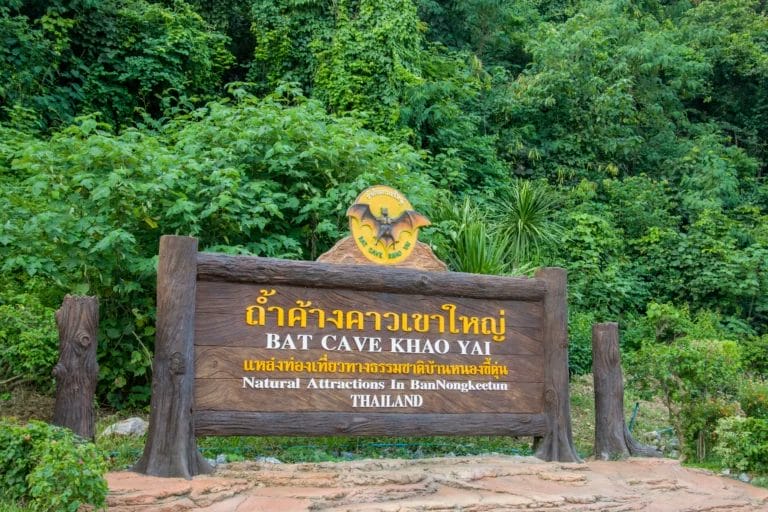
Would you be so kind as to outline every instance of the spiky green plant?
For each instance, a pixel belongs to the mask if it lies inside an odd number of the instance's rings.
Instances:
[[[562,228],[551,219],[557,206],[557,199],[554,193],[544,184],[518,179],[507,189],[500,196],[494,205],[494,221],[499,227],[503,238],[508,239],[509,245],[509,257],[514,267],[535,263],[539,257],[543,247],[557,240],[562,233]]]
[[[506,234],[494,228],[493,224],[486,212],[478,207],[467,197],[458,206],[449,198],[445,198],[435,213],[439,218],[443,233],[449,241],[440,253],[452,270],[471,273],[500,275],[513,273],[514,267],[508,256],[509,250],[509,240]]]

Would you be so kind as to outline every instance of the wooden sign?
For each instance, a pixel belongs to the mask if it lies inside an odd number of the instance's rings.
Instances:
[[[206,470],[194,448],[194,435],[529,435],[540,439],[536,455],[546,460],[579,461],[572,444],[568,392],[565,271],[553,268],[540,270],[535,278],[513,278],[376,266],[342,265],[197,253],[195,238],[162,237],[158,289],[158,328],[150,428],[147,444],[137,470],[163,476],[189,476]],[[192,442],[169,440],[167,432],[183,432]],[[158,458],[178,460],[171,472]],[[162,310],[159,305],[177,303],[180,311]]]

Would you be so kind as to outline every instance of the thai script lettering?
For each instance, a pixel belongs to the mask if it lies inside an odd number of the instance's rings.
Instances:
[[[505,309],[499,309],[497,316],[488,316],[480,317],[460,314],[457,305],[449,303],[441,304],[439,312],[385,312],[335,309],[330,311],[317,307],[313,307],[312,301],[295,300],[295,306],[289,307],[267,304],[270,298],[278,293],[273,289],[262,289],[254,304],[248,306],[245,311],[245,324],[253,326],[299,327],[306,328],[309,322],[321,329],[332,326],[340,330],[364,331],[368,330],[412,333],[437,332],[443,334],[488,335],[496,342],[504,342],[506,331]]]
[[[506,365],[499,364],[488,357],[480,364],[439,364],[432,360],[424,361],[391,363],[387,362],[357,362],[329,360],[327,354],[323,354],[319,359],[311,361],[296,360],[293,356],[288,359],[278,359],[274,357],[267,359],[243,359],[243,370],[247,372],[284,373],[334,373],[357,374],[397,375],[484,376],[497,379],[508,375],[508,369]]]

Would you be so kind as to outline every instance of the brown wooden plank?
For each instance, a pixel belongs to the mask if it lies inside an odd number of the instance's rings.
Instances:
[[[432,375],[413,372],[407,375],[398,374],[344,373],[337,371],[313,371],[312,367],[300,372],[279,371],[281,366],[275,366],[274,371],[257,371],[255,366],[244,365],[244,361],[271,362],[273,357],[275,363],[293,358],[294,361],[315,362],[324,355],[327,362],[398,363],[428,359],[438,365],[460,365],[483,366],[487,358],[476,356],[437,355],[426,358],[406,357],[400,354],[378,353],[329,353],[314,350],[304,351],[290,351],[255,349],[247,347],[205,347],[196,347],[196,356],[195,365],[197,378],[240,378],[247,375],[278,378],[307,377],[384,379],[395,378],[433,378],[438,376],[433,366]],[[510,382],[544,382],[543,356],[524,356],[493,356],[489,362],[506,367],[507,375],[498,375],[498,379]],[[441,374],[440,378],[463,380],[473,376]]]
[[[331,389],[307,389],[311,378],[275,379],[270,377],[268,382],[290,386],[298,383],[299,389],[253,389],[245,386],[242,379],[195,379],[195,407],[199,409],[245,411],[278,412],[320,411],[351,412],[373,409],[379,411],[425,413],[462,413],[467,412],[504,413],[537,413],[542,411],[543,383],[511,383],[497,382],[490,379],[467,379],[463,381],[451,381],[455,384],[471,382],[475,385],[485,385],[490,382],[495,386],[507,386],[507,391],[477,390],[466,392],[447,390],[414,390],[410,388],[410,381],[401,381],[406,388],[402,390],[388,389],[391,381],[382,379],[376,381],[387,387],[382,390],[358,389],[341,390]],[[362,396],[390,396],[390,403],[394,404],[397,396],[419,395],[424,403],[419,407],[373,407],[373,399],[368,399],[370,406],[355,406],[352,395],[358,396],[358,404],[364,404]],[[419,379],[419,386],[440,379]],[[338,382],[356,383],[354,379],[329,379]],[[322,378],[314,378],[315,385],[321,385]],[[373,381],[366,381],[364,385],[373,385]],[[265,379],[254,377],[258,382]]]
[[[538,279],[515,277],[485,276],[452,272],[440,273],[379,266],[330,264],[305,261],[296,261],[206,253],[198,253],[198,279],[202,281],[226,281],[230,282],[282,284],[316,288],[334,288],[365,291],[372,290],[395,293],[451,296],[528,301],[540,301],[545,293],[545,284]]]
[[[449,301],[444,297],[418,296],[411,297],[393,293],[336,291],[279,286],[265,288],[248,284],[198,282],[197,301],[195,345],[265,346],[264,333],[269,332],[285,335],[307,334],[318,340],[324,334],[337,333],[349,336],[364,336],[379,337],[387,343],[391,337],[408,337],[433,340],[444,339],[454,343],[458,340],[492,341],[495,354],[543,354],[543,307],[541,303],[513,301],[487,301],[457,298]],[[409,332],[402,329],[392,330],[392,318],[381,318],[378,327],[371,316],[392,312],[398,315],[416,313],[441,316],[443,331],[437,329],[440,324],[436,319],[430,319],[429,332],[417,332],[413,324]],[[502,341],[495,341],[493,335],[471,330],[462,333],[463,317],[490,318],[498,322],[501,318],[503,312],[504,329]],[[351,315],[356,311],[365,314],[363,329],[355,325],[339,328],[330,323],[331,313],[337,310]],[[286,326],[280,327],[277,320],[279,313],[272,311],[265,313],[263,325],[249,325],[247,311],[251,307],[253,321],[258,318],[257,299],[265,302],[258,307],[280,308]],[[294,310],[322,310],[327,319],[325,325],[319,324],[317,311],[308,315],[303,327],[298,323],[292,328],[288,322]],[[449,313],[443,307],[456,306],[457,333],[449,332]],[[262,293],[274,293],[266,299]],[[301,303],[307,307],[298,308],[296,303]]]
[[[424,414],[416,415],[393,413],[327,413],[323,412],[307,413],[277,413],[195,410],[196,435],[279,435],[310,436],[333,435],[377,436],[474,435],[543,436],[548,430],[547,417],[542,414],[489,414],[481,413],[456,415],[446,414]]]

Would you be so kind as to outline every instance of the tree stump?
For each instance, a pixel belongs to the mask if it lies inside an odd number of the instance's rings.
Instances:
[[[154,476],[190,478],[199,474],[213,472],[212,468],[197,450],[193,416],[194,350],[194,324],[197,268],[197,240],[191,237],[171,236],[161,236],[160,243],[157,282],[157,320],[149,428],[143,455],[134,467],[134,471]]]
[[[70,429],[83,438],[94,440],[95,426],[93,404],[98,376],[97,351],[97,334],[99,319],[98,301],[96,297],[79,297],[67,295],[55,315],[59,333],[59,359],[52,372],[56,380],[56,393],[54,409],[53,423]]]
[[[594,452],[596,459],[609,460],[630,456],[660,457],[661,453],[654,447],[643,445],[634,440],[626,425],[624,417],[624,397],[623,378],[620,360],[618,329],[618,323],[601,323],[593,325],[592,331],[593,371],[595,401],[595,437]]]

